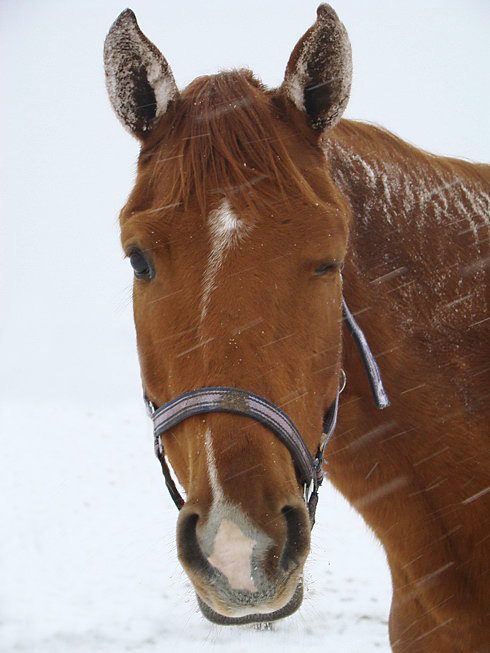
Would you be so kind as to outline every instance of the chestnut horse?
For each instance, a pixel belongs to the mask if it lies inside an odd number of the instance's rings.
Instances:
[[[105,58],[108,93],[118,117],[141,144],[136,183],[120,216],[123,246],[134,268],[134,313],[143,386],[151,407],[227,386],[226,405],[237,410],[189,414],[157,436],[158,454],[166,467],[163,450],[186,495],[178,517],[177,540],[180,561],[192,581],[205,616],[219,623],[269,621],[292,613],[302,601],[301,578],[310,543],[310,517],[303,498],[296,451],[267,424],[238,408],[257,395],[272,416],[300,432],[308,461],[318,452],[325,414],[331,414],[345,375],[348,383],[341,397],[338,427],[326,450],[328,478],[362,515],[385,547],[394,586],[389,626],[393,651],[490,651],[489,532],[490,449],[488,445],[486,316],[485,271],[488,260],[489,167],[421,152],[380,128],[340,119],[349,98],[352,54],[345,29],[329,5],[320,5],[316,21],[294,48],[281,87],[269,91],[245,69],[199,78],[179,93],[167,61],[140,30],[130,9],[120,15],[106,39]],[[373,405],[362,361],[342,318],[343,296],[362,327],[381,368],[392,406],[381,412]]]

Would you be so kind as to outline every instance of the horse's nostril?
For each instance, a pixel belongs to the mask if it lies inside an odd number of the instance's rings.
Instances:
[[[304,507],[299,508],[289,505],[282,507],[282,513],[286,522],[287,533],[286,540],[281,557],[280,564],[284,570],[289,571],[292,566],[296,567],[303,561],[309,550],[310,536],[310,530],[308,516]]]
[[[197,523],[200,517],[196,512],[186,511],[185,508],[180,511],[177,527],[177,537],[178,557],[184,567],[195,572],[199,572],[209,574],[210,570],[209,564],[202,551],[197,538]]]

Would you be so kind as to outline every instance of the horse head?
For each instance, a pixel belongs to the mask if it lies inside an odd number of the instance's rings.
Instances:
[[[312,456],[319,448],[324,417],[336,399],[341,372],[342,266],[346,251],[350,217],[349,206],[332,181],[321,141],[340,119],[349,97],[351,73],[350,45],[344,28],[329,5],[320,5],[316,21],[295,46],[281,87],[269,91],[245,69],[197,79],[180,93],[166,59],[142,33],[131,10],[124,11],[114,23],[105,42],[105,59],[108,93],[118,118],[141,143],[136,182],[120,217],[123,247],[134,269],[134,316],[144,392],[153,406],[159,406],[193,389],[227,386],[257,394],[283,410],[295,424]],[[302,602],[302,572],[310,544],[310,521],[297,468],[289,451],[267,426],[236,410],[192,415],[161,435],[159,442],[187,496],[177,521],[178,557],[195,587],[204,615],[221,624],[271,620],[292,613]],[[243,397],[230,393],[225,400],[239,405]]]

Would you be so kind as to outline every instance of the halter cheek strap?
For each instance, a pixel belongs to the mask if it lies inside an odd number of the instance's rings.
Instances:
[[[277,406],[265,398],[245,390],[228,387],[211,387],[188,391],[158,408],[145,396],[145,400],[154,425],[154,441],[155,453],[161,464],[167,488],[179,511],[185,503],[174,482],[167,464],[161,437],[164,433],[192,415],[218,412],[238,414],[255,419],[273,432],[286,447],[292,456],[300,481],[304,489],[304,497],[310,516],[311,527],[313,527],[318,499],[318,490],[324,478],[322,467],[326,447],[334,432],[338,416],[339,396],[345,387],[346,379],[345,373],[341,370],[341,376],[335,399],[324,417],[323,430],[316,456],[312,456],[298,429],[290,418]],[[360,351],[368,376],[376,405],[381,409],[389,405],[389,401],[383,386],[379,369],[363,334],[343,299],[343,316]]]
[[[368,378],[375,403],[379,409],[384,409],[390,405],[390,401],[384,388],[379,368],[367,342],[364,334],[351,313],[344,299],[342,299],[343,318],[360,352],[361,356]]]

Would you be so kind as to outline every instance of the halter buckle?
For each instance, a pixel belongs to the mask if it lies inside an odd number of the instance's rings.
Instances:
[[[156,407],[154,403],[148,398],[146,394],[144,394],[144,400],[146,411],[148,416],[153,419],[153,416],[156,411]]]
[[[315,479],[312,479],[309,483],[305,483],[304,486],[304,500],[307,506],[312,495],[315,488]]]

